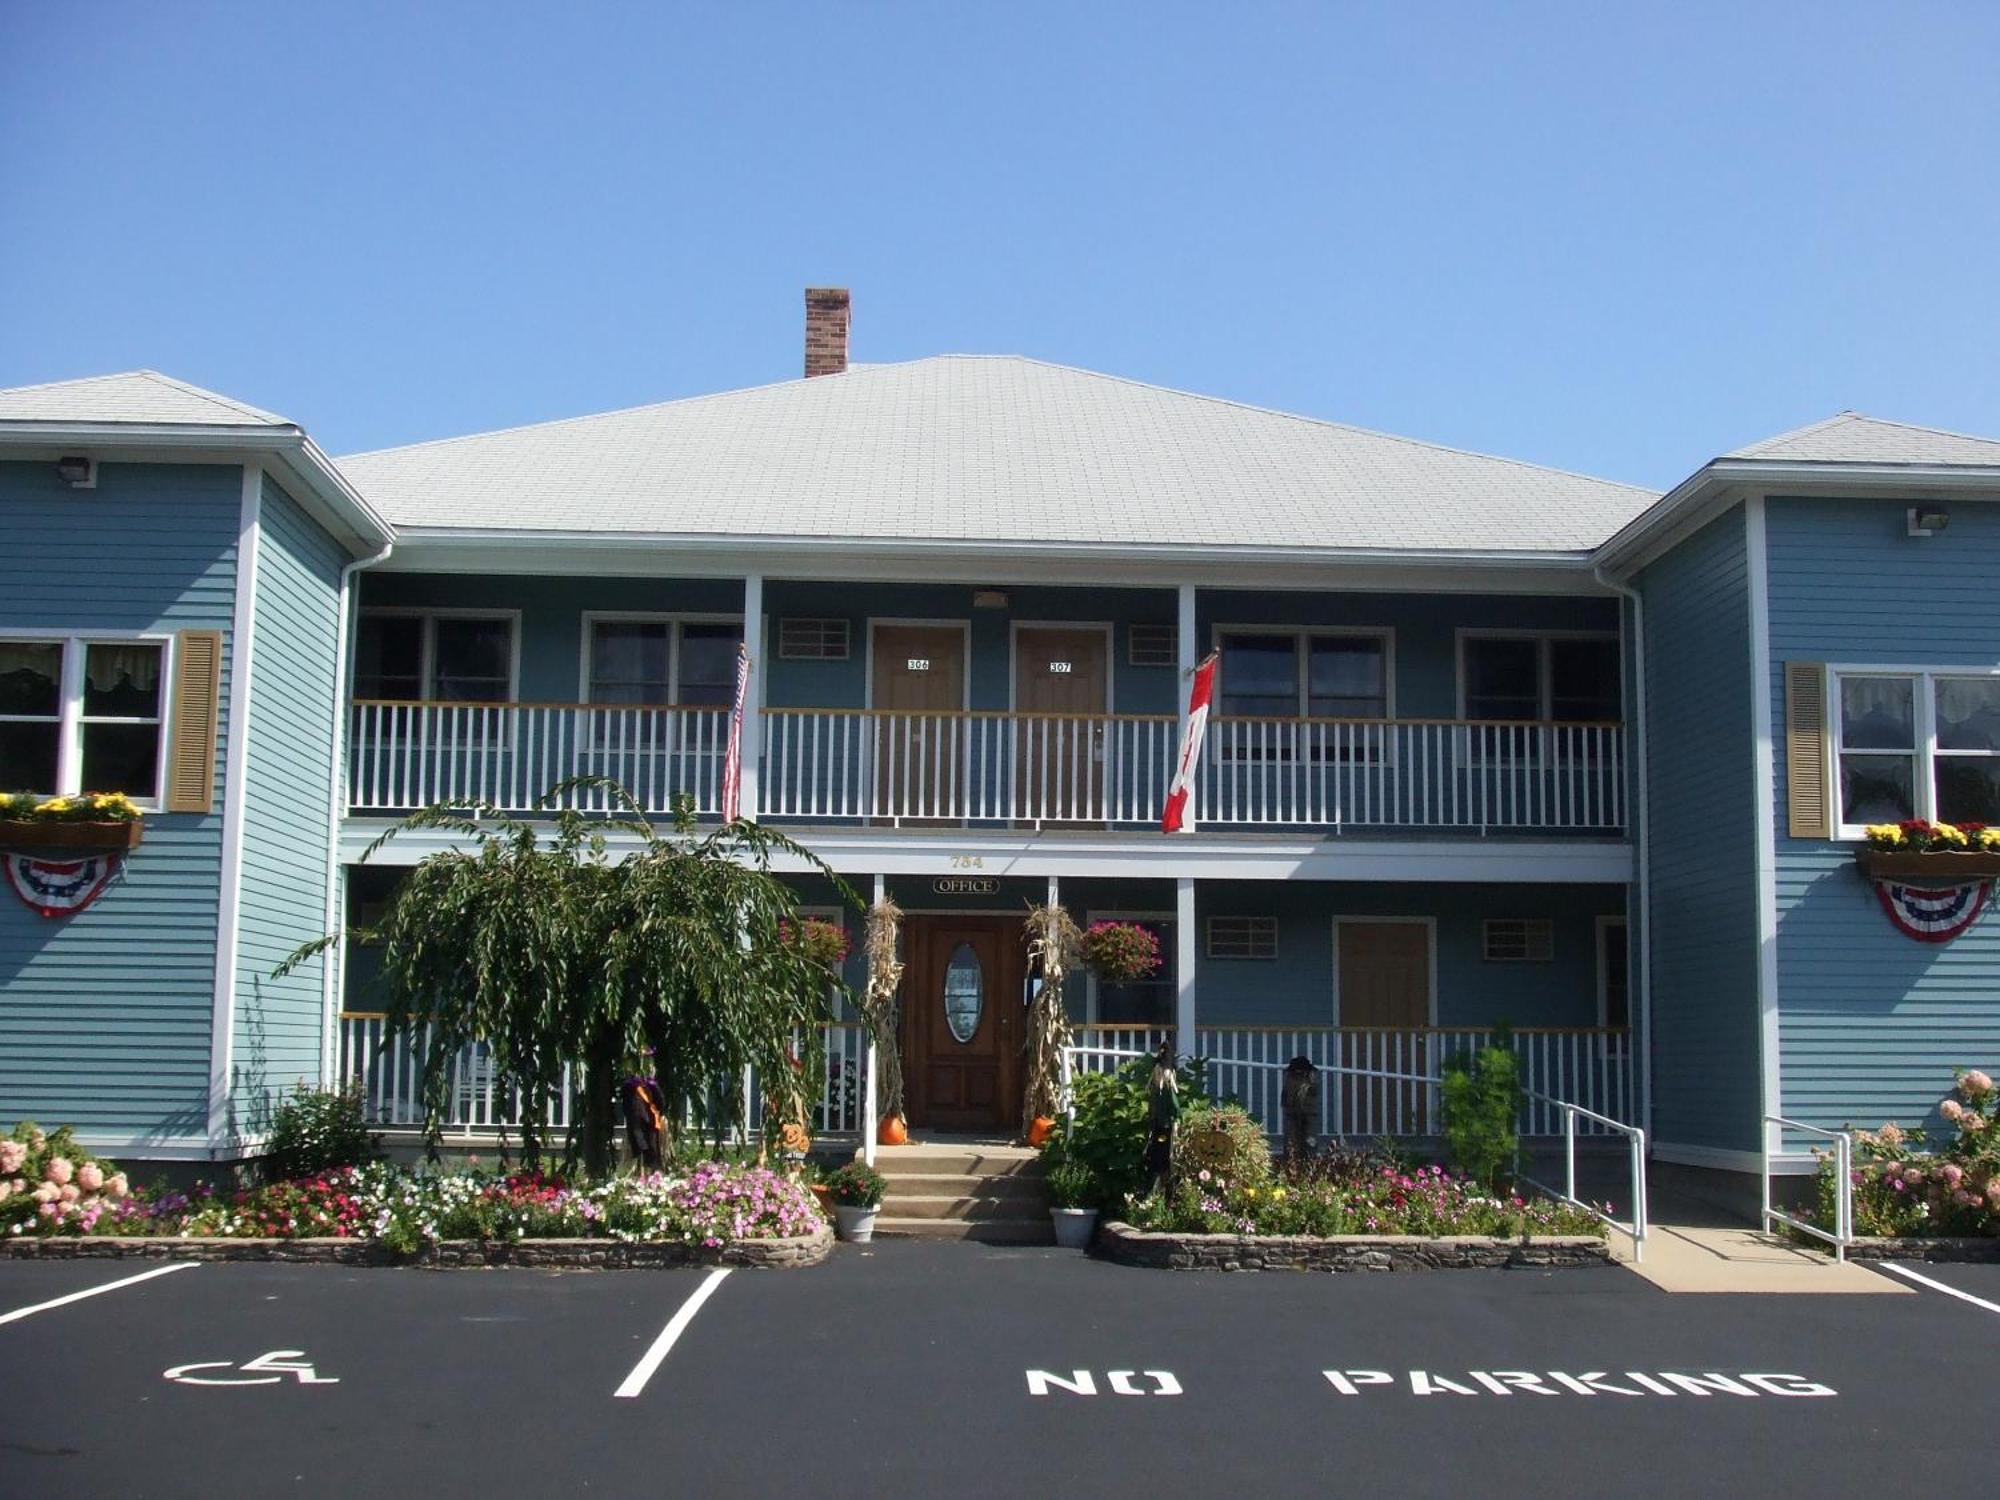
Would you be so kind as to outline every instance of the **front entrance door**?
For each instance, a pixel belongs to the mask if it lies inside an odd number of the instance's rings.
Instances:
[[[960,822],[959,792],[964,753],[965,633],[959,626],[882,624],[873,627],[871,707],[876,710],[875,753],[875,810],[881,820],[930,823]]]
[[[1024,1031],[1025,936],[1019,918],[912,915],[905,922],[908,960],[902,990],[906,1100],[911,1125],[936,1129],[1013,1133],[1018,1127],[1020,1080],[1018,1062]]]
[[[1022,717],[1015,730],[1017,819],[1042,825],[1102,823],[1108,659],[1106,634],[1102,629],[1039,626],[1018,628],[1015,639],[1015,706]]]
[[[1424,921],[1341,920],[1337,925],[1337,1003],[1345,1060],[1350,1067],[1390,1074],[1426,1075],[1434,1042],[1429,1032],[1432,976],[1432,926]],[[1436,1131],[1430,1113],[1431,1091],[1427,1085],[1397,1078],[1374,1078],[1349,1074],[1341,1078],[1340,1132],[1344,1135],[1426,1134]]]

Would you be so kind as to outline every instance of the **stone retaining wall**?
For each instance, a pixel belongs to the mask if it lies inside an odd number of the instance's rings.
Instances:
[[[1847,1249],[1848,1258],[1858,1260],[1911,1260],[1945,1262],[1983,1262],[2000,1261],[2000,1237],[1859,1237]]]
[[[401,1257],[370,1241],[339,1238],[306,1238],[287,1240],[156,1237],[13,1237],[0,1241],[0,1258],[39,1259],[117,1259],[282,1262],[377,1266],[412,1266],[443,1269],[506,1266],[581,1269],[666,1269],[689,1266],[724,1266],[754,1268],[795,1268],[819,1264],[831,1254],[835,1238],[829,1228],[810,1236],[733,1242],[714,1248],[668,1243],[627,1243],[604,1239],[525,1239],[509,1241],[443,1240],[415,1256]]]
[[[1117,1263],[1163,1269],[1241,1271],[1269,1269],[1334,1272],[1403,1271],[1527,1266],[1560,1267],[1606,1264],[1611,1259],[1608,1244],[1600,1238],[1557,1236],[1511,1239],[1467,1236],[1432,1238],[1385,1236],[1252,1236],[1148,1232],[1117,1222],[1102,1225],[1093,1243],[1093,1253]]]

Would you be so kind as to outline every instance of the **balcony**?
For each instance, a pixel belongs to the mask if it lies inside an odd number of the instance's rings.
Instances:
[[[1241,718],[1211,721],[1195,807],[1202,828],[1615,836],[1626,828],[1626,738],[1621,724]],[[1173,772],[1179,730],[1174,717],[772,708],[762,712],[760,818],[799,825],[1043,829],[1142,829],[1156,826]],[[350,813],[389,816],[436,802],[485,802],[510,812],[535,812],[541,792],[567,778],[596,775],[622,783],[648,814],[667,814],[684,795],[702,817],[719,815],[728,714],[719,708],[362,701],[354,704],[348,766]],[[601,789],[577,788],[563,804],[589,813],[612,810]]]

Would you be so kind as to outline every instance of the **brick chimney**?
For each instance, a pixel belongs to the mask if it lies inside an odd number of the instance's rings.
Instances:
[[[847,369],[851,303],[849,290],[845,288],[809,288],[805,292],[806,315],[804,373],[806,377],[843,373]]]

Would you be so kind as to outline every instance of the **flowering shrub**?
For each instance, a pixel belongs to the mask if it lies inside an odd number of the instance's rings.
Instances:
[[[1938,1113],[1952,1129],[1952,1138],[1930,1151],[1924,1131],[1886,1124],[1875,1132],[1856,1132],[1852,1180],[1853,1227],[1858,1234],[1887,1236],[1959,1236],[2000,1235],[2000,1090],[1985,1071],[1958,1069],[1953,1093],[1938,1104]],[[1837,1166],[1830,1154],[1821,1154],[1817,1177],[1817,1206],[1810,1216],[1829,1227],[1833,1224]]]
[[[1512,1195],[1495,1197],[1470,1178],[1453,1175],[1437,1165],[1408,1169],[1385,1164],[1349,1178],[1326,1176],[1252,1185],[1233,1183],[1204,1169],[1166,1194],[1130,1203],[1127,1216],[1137,1228],[1187,1233],[1324,1236],[1351,1234],[1412,1235],[1581,1235],[1602,1236],[1605,1226],[1593,1215],[1573,1205]]]
[[[334,1168],[360,1164],[376,1156],[375,1141],[367,1127],[363,1100],[358,1086],[347,1090],[319,1089],[300,1084],[275,1109],[268,1143],[270,1171],[283,1178],[294,1178]]]
[[[862,1208],[879,1208],[886,1193],[887,1181],[882,1174],[858,1159],[844,1165],[827,1177],[826,1184],[834,1203],[844,1206]]]
[[[81,1234],[92,1232],[108,1216],[114,1216],[130,1194],[126,1175],[108,1163],[95,1159],[77,1143],[68,1126],[46,1134],[31,1122],[23,1121],[0,1144],[0,1231],[7,1233]]]
[[[124,793],[85,793],[41,799],[30,793],[0,794],[0,818],[55,822],[134,822],[141,818],[140,808]]]
[[[814,1201],[801,1185],[763,1168],[704,1161],[690,1171],[613,1178],[591,1186],[536,1172],[495,1175],[474,1171],[414,1171],[383,1163],[343,1168],[228,1194],[203,1185],[188,1191],[161,1188],[143,1195],[108,1198],[89,1221],[58,1226],[30,1213],[10,1231],[264,1239],[329,1237],[373,1240],[400,1254],[415,1253],[431,1242],[447,1239],[505,1240],[532,1237],[607,1237],[627,1241],[669,1241],[714,1247],[730,1241],[811,1234],[823,1222]]]
[[[1158,938],[1150,929],[1136,923],[1105,920],[1092,923],[1083,936],[1083,954],[1086,964],[1103,980],[1111,982],[1129,982],[1147,978],[1158,970],[1162,962]]]
[[[1921,819],[1911,819],[1895,823],[1868,825],[1863,830],[1869,848],[1900,852],[1952,852],[2000,850],[2000,829],[1975,822],[1952,824],[1932,822]]]

